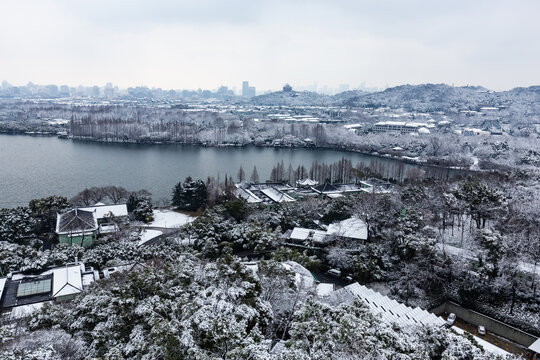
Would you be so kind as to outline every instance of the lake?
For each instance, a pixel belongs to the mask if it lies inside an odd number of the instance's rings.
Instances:
[[[375,159],[392,175],[392,169],[398,167],[399,161],[355,153],[321,149],[280,149],[256,147],[232,148],[211,148],[181,145],[147,144],[123,144],[76,141],[51,137],[36,137],[21,135],[0,135],[0,207],[26,206],[31,199],[54,195],[70,197],[87,187],[111,185],[122,186],[129,190],[147,189],[151,192],[154,201],[170,200],[173,185],[189,176],[204,179],[208,176],[220,176],[223,180],[225,174],[231,175],[235,178],[241,164],[249,178],[253,167],[256,164],[261,181],[268,179],[272,168],[277,162],[284,161],[286,169],[290,163],[295,167],[303,165],[309,170],[313,161],[332,163],[344,157],[351,160],[354,165],[361,163],[368,165]],[[446,169],[425,168],[438,172],[444,177],[453,172]],[[402,164],[404,173],[418,165]]]

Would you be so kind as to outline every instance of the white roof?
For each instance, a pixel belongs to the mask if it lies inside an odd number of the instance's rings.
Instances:
[[[388,323],[395,323],[404,326],[433,325],[440,326],[444,326],[445,322],[443,319],[425,310],[418,308],[412,308],[407,306],[357,283],[354,283],[334,292],[338,299],[345,297],[347,299],[359,298],[363,300],[373,313],[381,315],[382,320]]]
[[[285,202],[294,202],[295,200],[290,196],[273,188],[269,187],[270,188],[261,189],[261,192],[268,197],[273,201],[278,203]]]
[[[330,283],[320,283],[316,285],[317,294],[319,297],[323,297],[328,295],[332,293],[334,290],[334,284]]]
[[[297,180],[296,184],[300,186],[314,186],[318,184],[319,183],[318,181],[307,178],[308,179],[298,180]]]
[[[535,342],[528,347],[528,349],[540,354],[540,338],[538,338]]]
[[[355,239],[362,240],[366,240],[368,237],[367,225],[361,219],[353,217],[340,222],[329,225],[327,232],[328,235],[334,235],[342,237]]]
[[[308,229],[306,228],[295,227],[291,233],[290,238],[296,240],[306,240],[311,232],[313,235],[312,237],[314,241],[319,242],[324,242],[326,235],[326,231]]]
[[[114,224],[102,224],[100,225],[99,226],[99,232],[102,234],[111,233],[115,232],[119,230],[118,225]]]
[[[52,269],[45,272],[41,275],[53,274],[53,288],[52,297],[55,298],[57,297],[80,293],[83,289],[82,278],[82,273],[84,270],[84,264],[73,264],[62,267]]]
[[[0,278],[0,301],[2,298],[3,292],[7,278]]]
[[[128,216],[127,206],[126,204],[106,205],[97,205],[101,203],[99,203],[95,205],[97,206],[79,208],[80,210],[91,211],[96,211],[96,219],[102,219],[106,217],[111,212],[115,217]]]
[[[249,190],[240,188],[239,188],[235,190],[235,194],[237,197],[241,197],[245,199],[248,203],[259,203],[263,201],[259,197]]]

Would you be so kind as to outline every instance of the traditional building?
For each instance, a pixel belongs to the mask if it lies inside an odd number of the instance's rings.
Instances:
[[[74,209],[62,214],[57,214],[56,234],[58,234],[60,243],[67,243],[71,245],[75,244],[87,247],[93,245],[97,236],[98,226],[96,211],[89,211],[78,209]]]
[[[62,301],[69,300],[73,298],[93,282],[99,279],[99,273],[91,267],[87,267],[82,263],[74,263],[63,266],[49,269],[38,275],[26,275],[22,273],[16,272],[4,278],[0,278],[0,309],[1,313],[10,313],[14,318],[25,316],[41,307],[44,303],[52,301]]]

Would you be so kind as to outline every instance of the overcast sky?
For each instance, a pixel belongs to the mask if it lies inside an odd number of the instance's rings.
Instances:
[[[99,85],[111,82],[122,87],[143,85],[168,89],[213,88],[224,85],[241,87],[241,80],[248,80],[259,89],[278,89],[286,82],[296,85],[307,85],[316,82],[334,87],[346,83],[354,87],[364,82],[369,86],[429,83],[445,83],[459,85],[482,85],[495,90],[540,84],[540,1],[460,0],[343,0],[324,1],[278,0],[199,0],[195,1],[151,0],[50,0],[0,0],[0,78],[18,86],[31,81],[38,84]]]

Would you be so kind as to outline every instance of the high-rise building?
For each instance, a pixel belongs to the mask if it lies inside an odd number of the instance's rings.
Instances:
[[[68,86],[66,85],[61,85],[59,89],[59,95],[62,97],[69,97],[70,95],[70,91]]]
[[[242,86],[242,97],[245,97],[250,98],[255,96],[256,95],[256,91],[255,87],[251,86],[249,86],[249,82],[247,81],[243,81]]]
[[[114,98],[115,94],[115,91],[111,84],[111,86],[108,85],[111,83],[108,83],[104,90],[104,96],[109,99]]]

